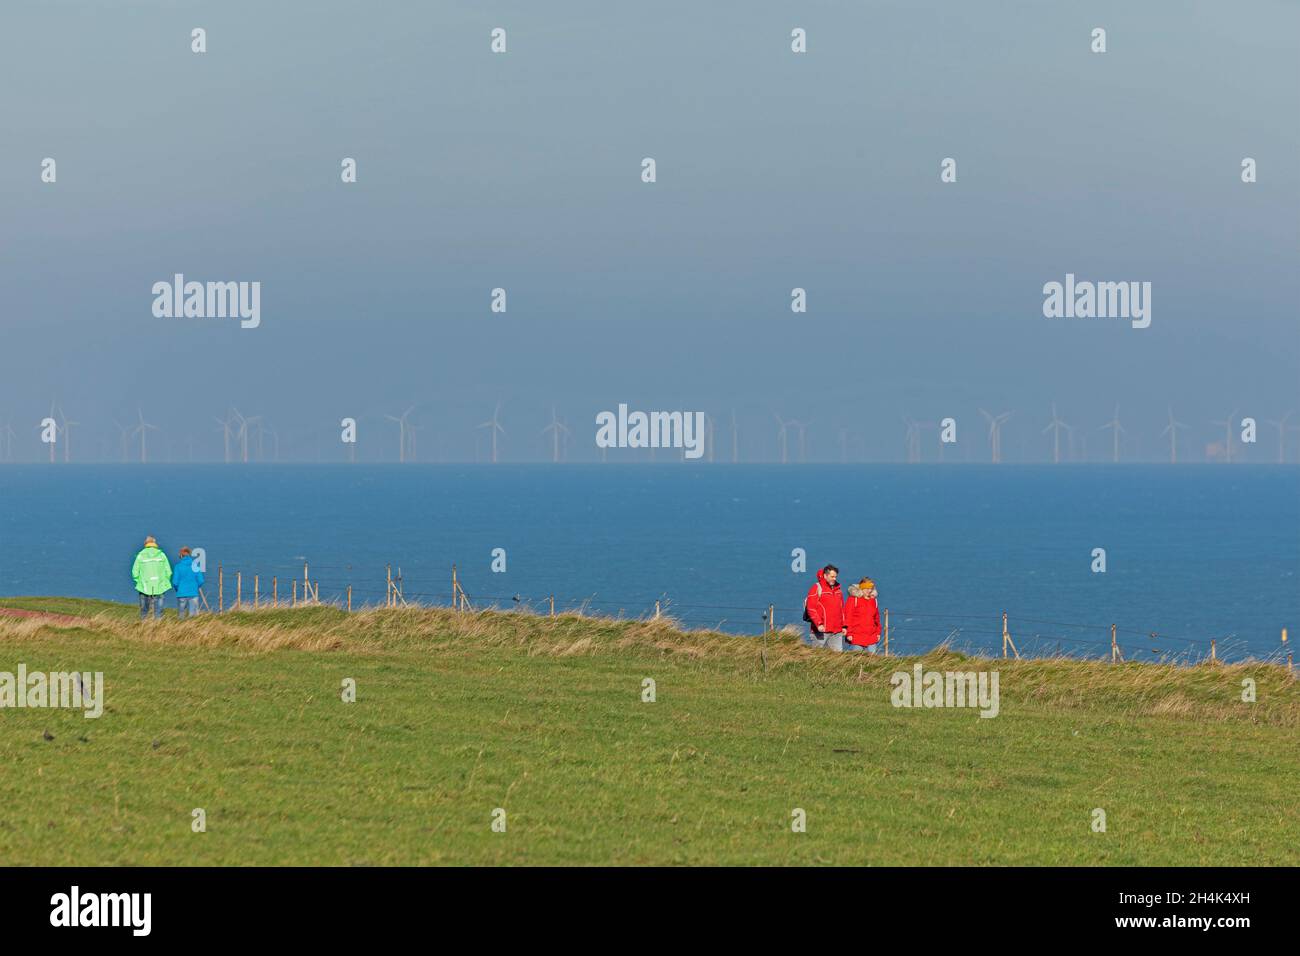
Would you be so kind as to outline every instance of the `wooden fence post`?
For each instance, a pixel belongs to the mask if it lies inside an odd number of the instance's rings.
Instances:
[[[219,563],[218,572],[218,613],[224,612],[224,578],[222,565]]]
[[[236,595],[234,607],[238,610],[242,602],[242,571],[236,571]]]
[[[1210,658],[1211,662],[1216,662],[1217,658],[1216,639],[1212,638],[1211,641],[1211,651]]]
[[[1010,647],[1016,659],[1020,657],[1018,650],[1009,632],[1007,612],[1003,612],[1002,619],[1002,639],[1003,645],[1002,654],[1003,658],[1007,658],[1007,648]]]
[[[769,604],[767,618],[767,630],[775,633],[776,630],[774,620],[774,604]]]
[[[352,610],[352,585],[349,583],[347,586],[347,609],[350,613]]]
[[[555,606],[554,595],[552,594],[549,598],[549,616],[553,618],[555,615]]]
[[[291,607],[297,607],[297,582],[296,577],[292,583],[292,592]]]
[[[1116,624],[1111,624],[1111,659],[1112,663],[1122,662],[1122,655],[1118,646],[1116,636]]]
[[[308,601],[308,595],[310,591],[310,588],[308,572],[308,564],[306,560],[304,560],[303,587],[303,594],[304,602]]]
[[[889,656],[890,652],[889,644],[890,642],[890,617],[888,607],[884,611],[883,646],[883,656]]]
[[[452,606],[454,610],[459,610],[460,591],[459,587],[456,564],[452,564]]]
[[[278,607],[278,576],[273,576],[273,606]]]
[[[259,589],[260,583],[259,579],[260,575],[255,573],[254,582],[254,606],[256,610],[259,606],[260,602],[260,593]]]
[[[655,604],[655,608],[654,619],[659,621],[661,614],[661,610],[660,601],[656,599]]]

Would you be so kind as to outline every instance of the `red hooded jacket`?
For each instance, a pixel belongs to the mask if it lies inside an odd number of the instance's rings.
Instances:
[[[848,630],[848,641],[855,646],[871,646],[879,641],[881,630],[877,600],[873,597],[869,597],[854,584],[850,586],[844,609],[845,626]]]
[[[818,626],[824,626],[826,633],[838,633],[844,629],[844,612],[842,592],[838,581],[832,585],[826,581],[823,570],[818,570],[817,575],[817,583],[811,586],[805,603],[806,609],[811,621],[813,631],[817,631]]]

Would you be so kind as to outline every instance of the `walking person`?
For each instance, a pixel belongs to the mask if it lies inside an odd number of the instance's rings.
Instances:
[[[205,582],[204,574],[195,568],[191,549],[187,546],[180,549],[177,563],[172,569],[171,582],[176,591],[177,599],[178,618],[193,617],[199,613],[199,591]]]
[[[804,619],[810,623],[810,631],[804,642],[810,646],[819,647],[828,647],[837,652],[842,651],[844,626],[842,591],[837,580],[838,567],[828,564],[817,572],[817,581],[811,586],[805,601]]]
[[[163,594],[172,587],[171,579],[172,569],[164,552],[160,550],[154,537],[147,536],[143,548],[135,557],[132,569],[132,576],[135,588],[139,596],[141,621],[146,620],[152,610],[155,619],[161,619],[163,610]]]
[[[857,584],[850,585],[845,603],[844,612],[846,632],[845,651],[863,651],[873,654],[878,652],[881,630],[876,588],[873,579],[864,576]]]

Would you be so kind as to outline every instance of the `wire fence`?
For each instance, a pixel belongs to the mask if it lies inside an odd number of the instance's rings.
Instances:
[[[579,614],[617,619],[667,619],[693,630],[710,630],[752,635],[806,629],[802,605],[695,604],[673,601],[665,594],[656,599],[599,595],[571,598],[476,592],[471,598],[454,564],[446,590],[408,589],[400,566],[388,565],[381,579],[372,568],[360,569],[352,565],[293,564],[282,562],[250,574],[218,565],[215,607],[203,595],[209,609],[218,613],[252,608],[333,605],[350,611],[377,607],[432,606],[467,611],[488,610],[525,612],[546,615]],[[1234,633],[1198,637],[1106,624],[1056,621],[1001,612],[974,614],[882,608],[881,650],[887,654],[913,655],[944,647],[975,655],[999,654],[1004,657],[1061,657],[1186,664],[1239,659],[1281,664],[1294,673],[1287,629],[1282,628],[1279,646],[1269,654],[1251,656],[1248,640]]]

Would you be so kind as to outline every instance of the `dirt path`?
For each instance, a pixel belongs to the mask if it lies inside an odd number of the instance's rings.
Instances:
[[[47,612],[12,608],[0,607],[0,616],[24,618],[35,618],[63,624],[74,624],[85,620],[84,618]]]

